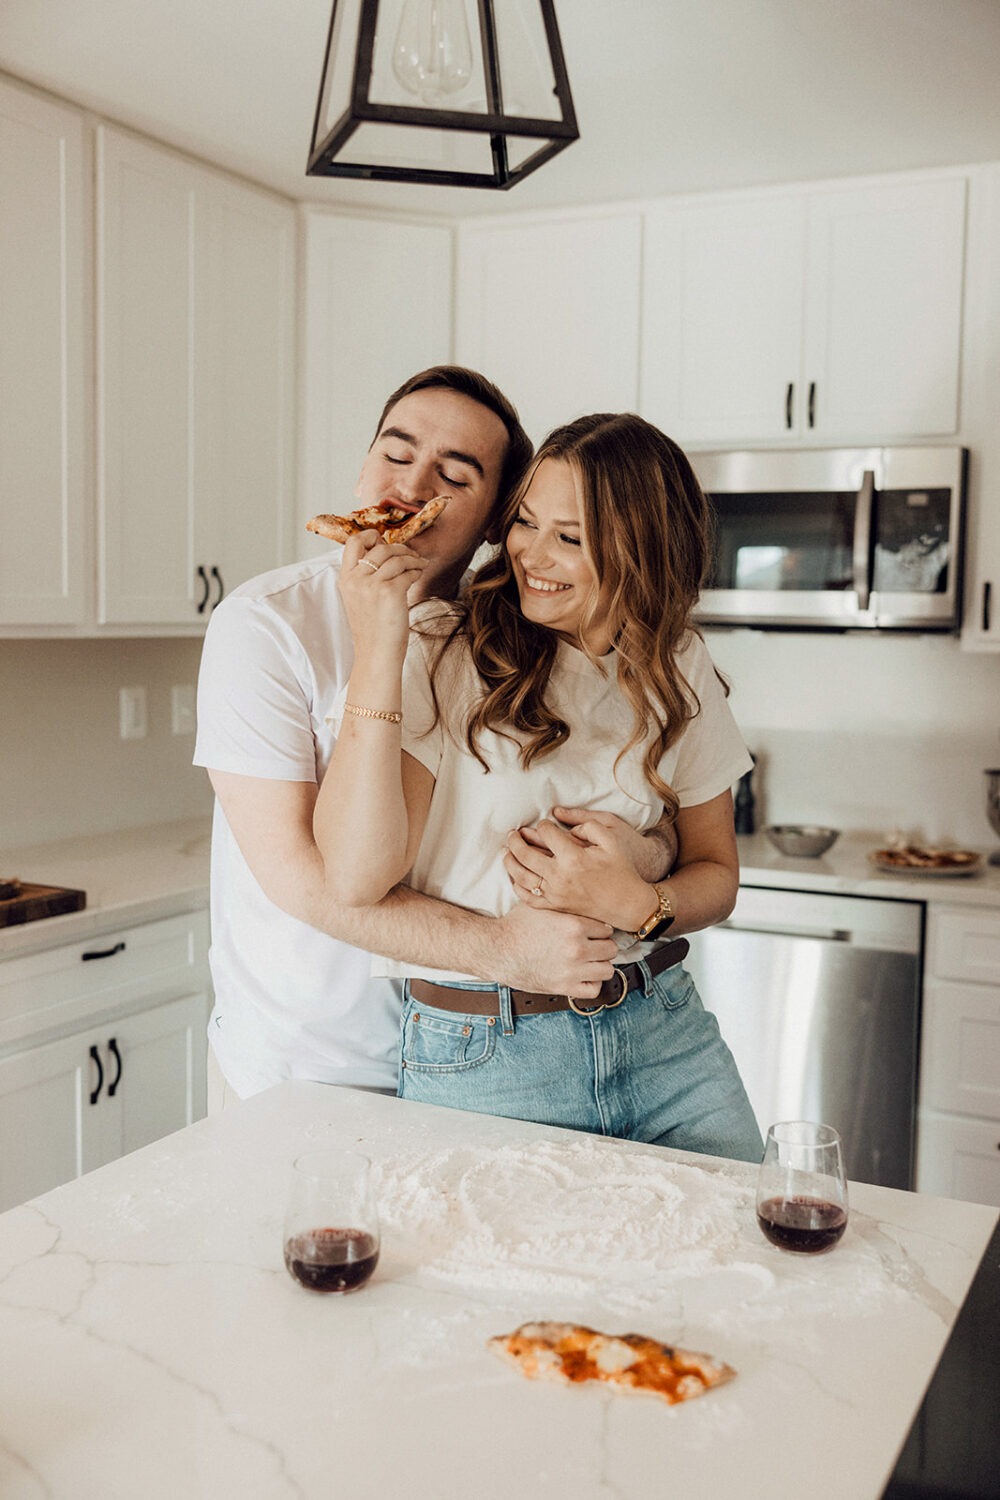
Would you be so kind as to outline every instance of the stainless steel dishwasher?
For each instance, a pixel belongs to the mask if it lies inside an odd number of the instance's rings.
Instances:
[[[857,1180],[905,1189],[912,1187],[916,1098],[923,906],[917,903],[743,886],[730,920],[690,937],[691,949],[687,964],[707,1009],[714,1012],[739,1068],[763,1134],[771,1122],[808,1118],[834,1125],[843,1137],[847,1175]]]

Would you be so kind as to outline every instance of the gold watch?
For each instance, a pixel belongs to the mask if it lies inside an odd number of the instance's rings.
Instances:
[[[666,882],[661,882],[654,885],[658,898],[658,904],[656,908],[638,928],[635,935],[638,940],[650,940],[661,935],[671,926],[675,919],[675,915]]]

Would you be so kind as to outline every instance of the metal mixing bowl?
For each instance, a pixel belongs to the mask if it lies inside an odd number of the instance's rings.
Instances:
[[[841,830],[824,827],[801,825],[774,825],[766,827],[765,832],[772,844],[785,855],[795,857],[816,857],[822,855],[832,846],[839,836]]]

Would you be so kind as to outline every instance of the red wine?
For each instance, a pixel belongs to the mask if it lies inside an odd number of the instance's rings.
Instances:
[[[828,1250],[838,1242],[846,1227],[848,1215],[842,1207],[824,1200],[803,1196],[794,1196],[789,1198],[775,1197],[760,1204],[757,1211],[758,1224],[765,1237],[781,1249],[802,1252],[818,1253]]]
[[[379,1248],[373,1236],[362,1230],[327,1227],[303,1232],[287,1240],[284,1247],[285,1264],[290,1273],[306,1288],[322,1292],[348,1292],[362,1287],[374,1272],[379,1256]]]

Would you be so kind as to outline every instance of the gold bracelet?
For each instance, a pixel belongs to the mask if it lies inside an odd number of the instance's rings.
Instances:
[[[360,717],[386,721],[398,724],[402,722],[403,716],[400,711],[379,710],[355,705],[345,701],[344,710]]]

